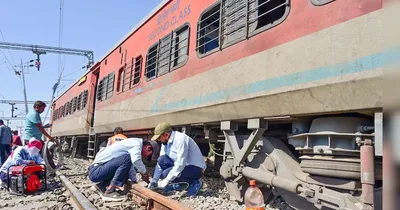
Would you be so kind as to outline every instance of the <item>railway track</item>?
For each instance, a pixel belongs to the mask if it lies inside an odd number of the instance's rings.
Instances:
[[[57,175],[65,187],[70,193],[71,198],[76,204],[77,208],[82,210],[107,209],[144,209],[165,210],[172,209],[176,210],[191,209],[170,198],[166,197],[146,188],[139,184],[134,184],[123,202],[104,202],[101,197],[87,177],[87,169],[89,165],[87,161],[76,159],[75,160],[67,159],[65,167],[63,170],[57,171]]]
[[[185,196],[185,191],[168,194],[163,194],[158,191],[153,191],[146,188],[145,183],[140,181],[140,175],[138,175],[139,184],[133,184],[131,190],[123,202],[104,202],[92,183],[87,177],[89,162],[81,159],[71,159],[69,158],[64,160],[64,168],[56,172],[56,176],[48,178],[48,189],[45,191],[26,196],[17,196],[11,195],[5,190],[0,191],[0,209],[55,210],[70,210],[74,209],[87,210],[108,210],[121,209],[125,210],[134,209],[164,210],[173,209],[179,210],[188,209],[208,209],[206,210],[220,209],[235,210],[244,209],[244,206],[230,200],[222,180],[208,177],[203,178],[203,187],[197,196],[193,198]],[[276,199],[266,206],[268,210],[286,209],[290,209],[283,201]],[[150,173],[154,170],[149,169]]]

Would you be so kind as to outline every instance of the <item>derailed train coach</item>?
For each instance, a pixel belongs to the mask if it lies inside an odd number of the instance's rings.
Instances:
[[[215,167],[220,173],[232,198],[242,202],[249,178],[257,180],[267,200],[274,195],[280,195],[291,207],[299,209],[346,209],[379,208],[382,189],[382,89],[383,59],[392,52],[385,51],[382,36],[382,0],[213,0],[175,0],[163,2],[157,7],[79,80],[53,103],[52,135],[71,143],[64,148],[75,148],[89,158],[93,158],[102,143],[111,135],[114,128],[120,126],[131,136],[149,137],[156,124],[165,121],[170,122],[174,128],[185,132],[197,141],[205,157],[211,148],[215,154]]]

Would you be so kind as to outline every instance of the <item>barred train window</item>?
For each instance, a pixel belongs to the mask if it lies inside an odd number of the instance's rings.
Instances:
[[[132,86],[138,84],[140,80],[141,75],[142,61],[142,56],[139,56],[135,58],[135,64],[134,68],[132,68],[133,77],[131,77],[131,80]]]
[[[188,53],[189,47],[188,49],[189,39],[189,27],[188,25],[184,25],[184,26],[179,28],[173,32],[172,47],[172,49],[170,67],[171,70],[178,68],[184,65],[186,62],[188,58]]]
[[[229,46],[261,32],[269,29],[283,22],[289,13],[290,5],[290,0],[222,0],[222,3],[217,4],[205,10],[200,18],[198,25],[197,44],[197,51],[202,56],[216,51],[216,50],[221,44],[221,49]]]
[[[82,107],[81,108],[82,104],[81,106],[83,92],[81,92],[77,98],[77,111],[80,111]]]
[[[82,109],[84,109],[85,108],[87,104],[88,94],[88,90],[86,90],[83,92],[82,101]]]
[[[184,65],[188,59],[189,31],[189,25],[184,25],[159,40],[159,42],[151,47],[148,52],[146,62],[145,74],[147,79],[151,79],[165,74]]]
[[[146,73],[146,78],[150,79],[155,78],[156,74],[157,67],[156,69],[156,67],[158,58],[157,57],[158,48],[158,44],[153,46],[149,49],[147,56],[146,63],[146,70],[145,75]]]
[[[112,97],[114,88],[114,86],[115,72],[113,72],[109,74],[102,79],[100,81],[97,90],[97,100],[99,101],[103,101]]]
[[[139,83],[141,76],[142,60],[142,56],[138,56],[138,57],[132,59],[131,63],[127,64],[124,69],[123,86],[123,92],[132,88],[137,84]]]
[[[216,49],[219,47],[220,19],[220,8],[221,4],[215,4],[217,5],[213,6],[203,13],[198,24],[197,39],[197,48],[196,48],[200,54],[206,54],[211,51]]]
[[[117,84],[117,92],[119,92],[123,90],[124,89],[124,85],[125,85],[123,81],[123,80],[125,76],[125,67],[121,67],[123,68],[119,69],[118,73]]]

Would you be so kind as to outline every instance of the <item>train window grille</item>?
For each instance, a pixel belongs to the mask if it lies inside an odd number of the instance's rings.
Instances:
[[[71,114],[75,112],[76,108],[76,105],[75,100],[73,97],[71,100],[71,107],[70,112]]]
[[[86,90],[83,92],[82,101],[82,109],[86,108],[88,97],[88,90]]]
[[[64,116],[68,116],[68,108],[69,104],[68,106],[69,102],[67,102],[65,103]]]
[[[59,109],[59,118],[58,116],[59,119],[63,118],[64,114],[63,111],[64,113],[64,108],[63,107],[65,106],[61,106]]]
[[[289,12],[290,6],[290,0],[248,0],[248,36],[251,36],[261,32],[269,29],[283,22],[287,16]]]
[[[58,118],[63,118],[64,116],[64,105],[60,107],[59,116]]]
[[[115,72],[113,72],[109,74],[107,80],[106,98],[107,99],[111,98],[113,94],[114,88]]]
[[[242,40],[246,37],[247,33],[247,6],[248,0],[226,0],[222,2],[221,10],[221,44],[222,48],[235,43]]]
[[[147,79],[152,79],[156,77],[158,54],[158,43],[150,48],[147,55],[146,56],[146,63],[145,74]]]
[[[165,74],[169,72],[171,56],[171,48],[172,36],[173,35],[169,34],[163,38],[159,41],[159,50],[158,55],[157,76],[160,76]]]
[[[73,112],[79,111],[78,104],[78,97],[74,97],[73,102],[74,106],[73,104]]]
[[[133,86],[139,83],[141,76],[142,60],[142,56],[139,56],[135,58],[135,63],[134,68],[131,69],[135,71],[131,71],[132,74],[133,72],[133,80],[131,77],[132,85]]]
[[[188,50],[189,40],[189,25],[183,25],[185,26],[179,28],[173,32],[172,46],[172,50],[170,64],[170,69],[173,70],[178,68],[184,65],[188,59],[189,49]]]
[[[201,56],[217,51],[217,48],[225,48],[271,28],[283,22],[289,13],[290,7],[290,0],[222,0],[222,3],[219,3],[207,9],[200,18],[198,25],[197,40],[197,47],[196,49]]]
[[[52,117],[54,122],[55,121],[58,119],[56,119],[57,113],[58,110],[55,110],[53,113]]]
[[[104,78],[103,78],[99,81],[97,89],[97,101],[102,101],[103,99],[103,92],[104,82]]]
[[[200,20],[197,26],[198,27],[197,34],[197,42],[196,51],[201,55],[205,55],[217,51],[220,45],[220,8],[222,4],[218,3],[205,11],[201,16]]]
[[[123,86],[122,90],[123,92],[126,91],[130,89],[132,85],[131,84],[131,79],[134,66],[133,64],[134,62],[134,58],[132,58],[132,61],[124,66],[123,82]]]
[[[124,83],[126,64],[125,66],[121,68],[118,72],[117,85],[117,92],[122,92],[124,90],[125,82]]]
[[[67,102],[66,105],[67,106],[66,109],[66,115],[67,117],[70,113],[70,102]]]
[[[82,98],[83,92],[81,92],[77,98],[77,109],[76,107],[77,111],[80,111],[82,107],[81,106],[82,102]]]

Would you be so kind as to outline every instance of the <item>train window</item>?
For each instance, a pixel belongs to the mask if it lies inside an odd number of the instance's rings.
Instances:
[[[98,84],[97,91],[97,101],[102,101],[103,99],[104,85],[105,87],[104,82],[104,78],[100,80]]]
[[[83,92],[82,101],[82,109],[84,109],[85,108],[87,104],[88,94],[88,90],[86,90]]]
[[[113,94],[114,89],[114,85],[115,73],[113,72],[109,74],[107,80],[106,98],[107,99],[111,98]]]
[[[118,71],[117,86],[117,92],[119,92],[123,90],[124,88],[125,83],[124,83],[123,79],[124,80],[125,71],[125,67],[123,67]]]
[[[131,78],[132,86],[138,84],[140,80],[141,75],[142,61],[142,56],[139,56],[135,58],[135,64],[133,69],[132,67],[132,71],[133,79],[131,75]]]
[[[77,98],[77,111],[80,111],[82,107],[81,108],[82,104],[81,106],[82,102],[82,98],[83,92],[81,92]]]
[[[197,45],[196,49],[200,55],[203,55],[214,52],[219,48],[220,42],[219,44],[220,32],[220,8],[222,4],[218,3],[209,8],[201,15],[200,20],[198,24],[197,39]]]
[[[75,112],[76,108],[75,98],[72,98],[71,101],[71,114]]]
[[[172,36],[173,35],[169,34],[168,35],[161,39],[159,43],[159,49],[158,60],[157,58],[158,62],[157,68],[158,66],[157,76],[160,76],[165,74],[169,72],[170,63],[171,47]]]
[[[156,77],[157,64],[158,52],[158,44],[154,44],[149,50],[147,55],[146,62],[145,74],[147,79],[152,79]]]
[[[271,28],[283,22],[289,13],[290,7],[290,0],[221,0],[222,3],[218,3],[210,7],[203,12],[201,16],[198,24],[197,41],[197,45],[196,49],[200,57],[202,57],[216,51],[220,48],[225,48],[249,37]]]
[[[58,110],[54,110],[52,118],[53,118],[53,121],[56,121],[57,111]]]
[[[64,113],[64,106],[61,106],[59,109],[59,114],[58,118],[62,118],[64,115],[63,111]]]
[[[189,25],[184,25],[173,32],[172,49],[170,67],[172,70],[180,67],[184,65],[188,59],[188,55],[189,51],[188,47],[189,43]]]
[[[78,97],[74,97],[73,102],[73,112],[79,111],[78,110]]]
[[[131,79],[134,69],[134,58],[132,58],[132,61],[126,65],[125,65],[124,69],[123,80],[123,87],[122,91],[125,91],[130,89],[131,87]]]
[[[247,32],[246,28],[247,24],[246,22],[247,4],[247,0],[226,0],[222,2],[222,17],[221,24],[222,22],[221,33],[221,43],[222,47],[226,47],[230,45],[234,44],[244,39],[245,39]]]
[[[112,97],[114,89],[114,86],[115,72],[113,72],[109,74],[101,79],[98,86],[97,95],[97,100],[99,101],[103,101]]]
[[[249,32],[249,36],[253,35],[258,33],[269,29],[281,23],[287,16],[289,11],[290,5],[289,0],[249,0],[248,22]]]

